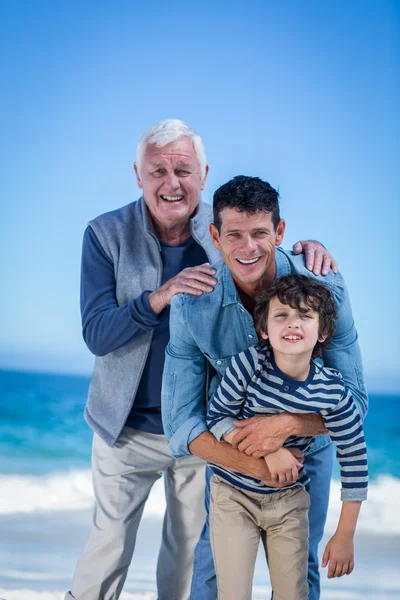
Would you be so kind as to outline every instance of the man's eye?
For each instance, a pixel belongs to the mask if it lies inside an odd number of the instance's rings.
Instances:
[[[176,172],[176,175],[181,176],[187,176],[191,174],[192,173],[186,170],[180,170]]]
[[[152,172],[151,175],[154,177],[161,177],[163,175],[163,171],[161,169],[157,169],[157,170]]]
[[[239,234],[236,232],[231,232],[233,233],[229,233],[228,236],[229,237],[239,237]]]
[[[258,230],[260,231],[256,231],[255,234],[257,236],[262,236],[266,235],[267,232],[262,230]]]

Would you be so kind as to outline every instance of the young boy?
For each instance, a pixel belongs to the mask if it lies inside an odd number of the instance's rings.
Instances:
[[[233,358],[208,409],[207,424],[217,439],[231,443],[235,430],[233,423],[237,418],[247,418],[260,414],[275,414],[283,411],[297,413],[317,413],[324,419],[326,428],[337,447],[337,456],[341,467],[342,509],[336,532],[328,543],[323,556],[323,566],[329,564],[328,577],[337,577],[352,572],[354,565],[353,539],[361,503],[367,496],[368,477],[366,451],[361,418],[349,392],[344,386],[340,373],[323,367],[312,359],[320,355],[332,337],[336,315],[335,303],[327,287],[306,276],[290,275],[276,279],[259,297],[255,311],[255,324],[261,345],[252,347]],[[212,465],[210,526],[219,600],[246,600],[251,598],[253,573],[260,536],[265,548],[275,600],[307,600],[308,524],[309,497],[306,488],[309,480],[303,466],[288,448],[297,448],[306,453],[314,438],[290,436],[280,450],[264,457],[277,487],[268,487],[261,481]]]

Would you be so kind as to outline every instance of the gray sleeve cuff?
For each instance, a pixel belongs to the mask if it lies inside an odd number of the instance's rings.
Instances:
[[[234,418],[230,417],[226,417],[221,420],[215,425],[210,429],[211,433],[215,436],[218,441],[223,441],[222,437],[232,432],[236,428],[233,424]]]
[[[367,498],[367,488],[356,488],[352,489],[342,488],[341,491],[341,501],[365,501]]]

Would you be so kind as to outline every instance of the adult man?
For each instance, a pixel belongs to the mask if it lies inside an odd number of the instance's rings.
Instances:
[[[71,591],[65,598],[81,600],[116,600],[121,592],[134,549],[137,531],[147,497],[154,482],[164,473],[167,505],[157,571],[158,600],[188,600],[193,561],[193,551],[199,537],[204,514],[204,462],[196,457],[186,457],[176,460],[171,456],[162,428],[160,402],[161,381],[165,348],[169,338],[168,320],[171,297],[180,292],[197,295],[212,290],[215,280],[208,263],[217,260],[219,253],[212,243],[208,230],[212,218],[211,207],[200,202],[208,171],[203,144],[195,131],[179,120],[167,120],[157,124],[140,138],[134,167],[139,187],[143,190],[143,197],[138,201],[94,219],[86,230],[83,244],[81,305],[84,340],[97,358],[84,417],[94,431],[92,464],[96,503],[92,531],[75,573]]]
[[[268,481],[269,474],[264,460],[258,458],[279,448],[290,435],[316,435],[324,432],[322,420],[316,415],[279,415],[272,417],[261,416],[237,423],[244,431],[237,434],[236,449],[229,444],[219,442],[207,431],[202,393],[207,375],[207,367],[212,366],[221,378],[231,357],[255,344],[257,339],[252,320],[256,293],[282,274],[297,273],[313,276],[305,267],[304,258],[279,249],[283,237],[286,223],[279,216],[278,193],[267,183],[257,178],[239,176],[224,185],[214,194],[214,223],[210,227],[211,236],[223,259],[215,265],[217,284],[212,292],[196,299],[184,295],[176,296],[171,303],[170,341],[167,347],[163,381],[162,406],[164,427],[173,456],[195,455],[231,470],[244,473],[260,480]],[[323,358],[326,365],[338,369],[352,392],[361,414],[365,415],[367,399],[362,380],[362,364],[350,305],[343,279],[332,271],[326,278],[320,278],[331,288],[338,310],[335,335]],[[330,439],[320,436],[305,459],[306,469],[311,479],[309,492],[311,497],[310,522],[309,599],[319,599],[319,581],[317,547],[323,533],[328,501],[332,461]],[[216,600],[216,586],[206,522],[196,553],[191,600]],[[213,390],[217,378],[210,384]]]

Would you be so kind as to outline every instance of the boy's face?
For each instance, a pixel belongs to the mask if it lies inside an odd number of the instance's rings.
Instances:
[[[316,311],[304,306],[306,312],[301,312],[287,305],[282,304],[276,296],[270,302],[267,320],[266,332],[260,335],[265,339],[269,339],[272,348],[277,352],[288,355],[302,355],[309,354],[310,360],[314,348],[317,342],[323,342],[326,337],[319,337],[319,315]]]

